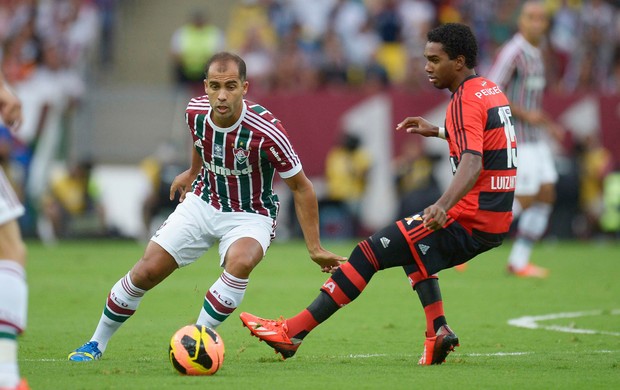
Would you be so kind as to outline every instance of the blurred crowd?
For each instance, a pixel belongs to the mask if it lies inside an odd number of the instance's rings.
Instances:
[[[225,49],[238,53],[246,60],[253,94],[343,90],[374,92],[389,88],[418,93],[432,89],[423,71],[425,61],[423,54],[427,31],[440,23],[460,22],[472,25],[480,44],[478,73],[485,74],[499,48],[514,33],[521,0],[240,0],[233,4],[227,20],[217,19],[204,9],[192,9],[185,23],[172,34],[170,44],[170,61],[173,79],[180,86],[194,88],[201,94],[204,63],[214,52]],[[21,222],[27,235],[34,231],[51,242],[72,229],[59,223],[69,216],[91,212],[91,225],[105,231],[104,215],[93,185],[88,183],[93,162],[69,149],[69,139],[77,133],[73,127],[76,112],[95,73],[113,65],[115,22],[120,8],[118,0],[0,0],[0,65],[3,73],[23,102],[24,122],[16,137],[0,124],[0,163],[4,166],[28,210],[27,215]],[[600,93],[620,93],[620,0],[544,0],[552,20],[545,44],[549,88],[566,93],[589,91]],[[400,156],[395,166],[397,191],[401,196],[400,212],[415,207],[407,202],[419,201],[420,194],[436,194],[439,190],[431,175],[433,158],[419,159],[426,152],[413,144],[410,156]],[[584,144],[577,154],[591,176],[597,176],[597,195],[611,164],[596,164],[589,152],[600,150],[601,145]],[[145,225],[151,225],[161,205],[158,199],[149,199],[144,207]],[[154,194],[167,181],[165,164],[161,163],[153,171]],[[600,208],[600,202],[582,201],[586,221],[594,220]]]
[[[232,10],[225,29],[218,28],[208,15],[194,12],[187,24],[176,32],[172,48],[179,83],[192,82],[191,70],[200,60],[194,46],[183,44],[201,35],[205,37],[201,51],[206,57],[223,46],[240,54],[248,63],[249,78],[253,81],[253,90],[288,92],[314,90],[321,88],[354,88],[375,89],[389,86],[417,91],[430,88],[422,71],[424,64],[423,51],[428,30],[442,22],[463,22],[473,27],[480,44],[480,64],[477,72],[484,74],[498,49],[516,31],[516,18],[521,1],[511,0],[241,0]],[[617,0],[545,0],[552,22],[545,48],[547,56],[550,87],[564,91],[593,90],[611,93],[620,91],[620,20]]]
[[[53,241],[60,232],[58,218],[52,220],[51,215],[64,215],[57,210],[55,214],[46,212],[52,209],[51,205],[65,205],[65,217],[87,209],[80,206],[76,207],[49,198],[63,191],[60,187],[85,189],[78,196],[88,197],[87,185],[75,186],[64,179],[72,174],[74,167],[65,166],[56,171],[58,161],[65,162],[68,154],[68,138],[73,136],[72,127],[76,111],[85,92],[88,78],[92,76],[92,64],[96,62],[104,66],[112,61],[110,43],[100,44],[109,40],[112,29],[111,23],[115,0],[0,0],[0,63],[3,74],[22,102],[24,120],[18,132],[12,136],[5,127],[0,126],[0,149],[3,154],[1,158],[8,174],[27,209],[27,214],[21,221],[27,234],[33,229],[38,229],[40,237]],[[72,196],[67,198],[77,204],[85,201]],[[76,166],[89,165],[84,161],[73,161]]]

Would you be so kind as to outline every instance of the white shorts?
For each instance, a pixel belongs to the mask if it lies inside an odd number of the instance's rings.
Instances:
[[[545,142],[539,141],[540,142],[530,143],[518,144],[518,164],[515,195],[520,196],[527,196],[536,195],[543,184],[552,184],[556,183],[558,179],[558,175],[551,151]]]
[[[258,241],[262,247],[264,255],[275,235],[275,222],[272,218],[258,214],[239,212],[223,212],[216,209],[192,193],[188,193],[184,201],[178,205],[174,211],[154,234],[151,240],[158,244],[173,256],[179,267],[183,267],[194,262],[213,246],[215,242],[219,241],[220,266],[223,265],[228,248],[238,239],[248,237],[252,238]]]
[[[19,217],[24,214],[25,211],[8,179],[5,175],[4,170],[0,167],[0,225],[4,224]]]

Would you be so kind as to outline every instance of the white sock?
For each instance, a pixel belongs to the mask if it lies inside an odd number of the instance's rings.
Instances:
[[[514,270],[519,270],[525,267],[529,262],[534,243],[540,239],[546,231],[548,225],[549,217],[552,211],[552,205],[545,203],[538,202],[522,212],[518,225],[517,239],[512,248],[509,258],[509,263]]]
[[[103,313],[91,340],[99,343],[98,348],[103,353],[107,347],[108,342],[113,335],[127,319],[129,319],[135,312],[146,291],[134,286],[128,273],[115,284],[109,293]]]
[[[19,383],[20,379],[19,371],[17,361],[17,355],[18,345],[16,339],[10,338],[0,338],[0,388],[13,388]]]
[[[518,218],[521,214],[523,210],[522,206],[520,202],[516,196],[514,199],[512,208],[513,218],[514,219]]]
[[[0,387],[9,387],[16,386],[20,380],[17,359],[18,346],[17,339],[17,335],[21,333],[26,326],[27,318],[27,310],[28,290],[25,278],[25,270],[19,263],[9,260],[0,260],[0,351]]]
[[[215,328],[221,324],[242,302],[248,283],[248,279],[240,279],[224,271],[221,275],[208,291],[205,296],[204,302],[197,321],[197,324]]]

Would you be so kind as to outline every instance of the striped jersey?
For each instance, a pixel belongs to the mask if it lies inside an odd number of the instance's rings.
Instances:
[[[475,75],[467,78],[452,95],[446,114],[446,137],[449,144],[451,165],[455,173],[463,153],[471,153],[481,156],[483,164],[481,172],[472,189],[448,211],[448,215],[456,220],[476,237],[492,245],[499,245],[509,230],[512,219],[512,209],[517,169],[517,145],[510,107],[507,98],[497,85],[485,78]]]
[[[245,212],[261,214],[275,219],[279,208],[279,200],[273,189],[275,171],[283,178],[290,178],[302,170],[301,163],[286,133],[279,120],[263,107],[250,101],[244,100],[240,119],[230,128],[221,128],[214,124],[210,117],[211,108],[207,95],[191,99],[186,110],[186,120],[193,139],[194,148],[202,156],[203,166],[193,185],[193,193],[222,212]]]
[[[528,111],[535,110],[542,110],[542,99],[545,86],[545,68],[541,50],[527,42],[521,34],[517,33],[502,47],[486,78],[494,81],[504,92],[511,103]],[[540,126],[531,125],[515,119],[515,129],[519,142],[526,143],[536,142],[540,140],[542,131]]]

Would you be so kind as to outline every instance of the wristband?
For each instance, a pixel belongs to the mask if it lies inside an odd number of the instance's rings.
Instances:
[[[438,130],[438,134],[437,136],[442,139],[446,139],[446,132],[444,127],[439,127]]]

